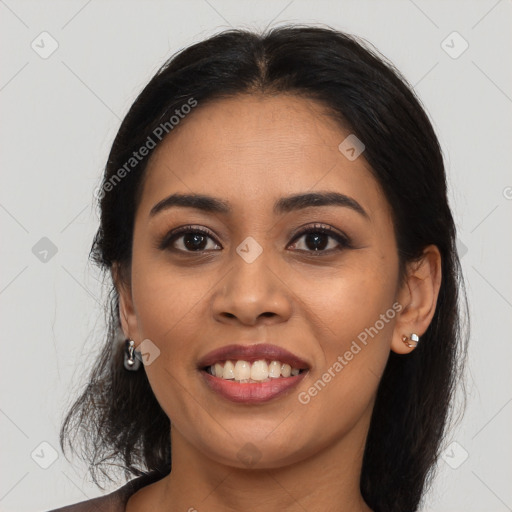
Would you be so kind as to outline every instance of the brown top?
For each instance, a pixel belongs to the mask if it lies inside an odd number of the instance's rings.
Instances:
[[[117,490],[107,495],[73,504],[49,511],[47,512],[125,512],[127,502],[130,497],[143,487],[159,480],[165,476],[160,472],[156,471],[152,471],[134,479],[133,479]]]

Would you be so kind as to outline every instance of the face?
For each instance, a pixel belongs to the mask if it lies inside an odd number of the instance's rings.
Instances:
[[[122,295],[122,319],[125,333],[145,345],[146,361],[144,368],[157,399],[171,420],[173,434],[206,457],[240,468],[251,461],[266,469],[298,462],[325,448],[339,444],[367,428],[377,387],[388,357],[396,322],[399,264],[390,207],[362,155],[353,160],[337,148],[350,133],[342,129],[317,102],[289,95],[266,96],[246,95],[199,105],[161,144],[149,162],[135,221],[130,290]],[[210,197],[195,205],[176,199],[179,194]]]

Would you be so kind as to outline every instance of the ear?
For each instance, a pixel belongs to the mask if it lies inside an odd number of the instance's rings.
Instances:
[[[406,275],[404,283],[399,291],[397,300],[402,307],[395,324],[391,346],[392,351],[399,354],[405,354],[412,351],[415,347],[409,347],[402,341],[402,336],[410,337],[413,332],[421,338],[427,329],[434,315],[442,278],[441,263],[441,255],[436,245],[429,245],[424,250],[420,259],[407,264]]]
[[[126,274],[125,268],[124,270],[116,261],[112,267],[112,277],[117,291],[119,295],[119,315],[122,329],[125,337],[137,341],[138,331],[138,326],[132,296],[130,279]]]

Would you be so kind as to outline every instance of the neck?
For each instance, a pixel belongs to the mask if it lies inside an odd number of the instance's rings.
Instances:
[[[158,510],[169,512],[179,511],[200,512],[207,510],[211,512],[222,512],[246,510],[252,512],[269,512],[274,511],[290,512],[317,511],[372,512],[361,496],[359,482],[369,418],[361,422],[339,440],[332,442],[322,450],[308,458],[284,467],[268,469],[242,469],[224,465],[206,457],[193,446],[172,427],[171,431],[173,464],[171,473],[156,484],[157,488],[153,489],[153,503],[158,504]],[[145,505],[151,500],[145,499]]]

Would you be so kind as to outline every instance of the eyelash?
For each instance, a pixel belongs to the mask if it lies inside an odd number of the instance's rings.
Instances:
[[[308,250],[298,249],[299,252],[308,253],[315,256],[319,256],[325,254],[330,254],[334,251],[339,251],[345,248],[353,248],[350,239],[345,235],[333,230],[330,226],[322,224],[316,224],[306,228],[296,234],[291,243],[294,243],[305,235],[312,234],[322,234],[327,235],[338,243],[340,247],[326,250]],[[168,248],[175,240],[186,234],[200,234],[208,237],[215,241],[216,245],[220,245],[215,239],[212,233],[208,230],[190,225],[182,227],[163,236],[157,243],[157,248],[161,250],[171,250],[177,252],[195,254],[205,253],[205,250],[192,251],[188,251],[180,249]]]

